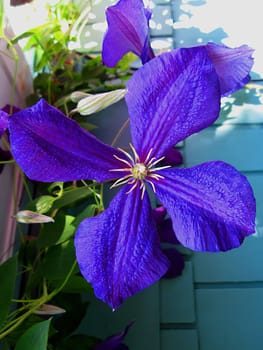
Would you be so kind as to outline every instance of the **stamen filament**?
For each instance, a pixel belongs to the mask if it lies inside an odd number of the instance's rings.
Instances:
[[[141,184],[143,184],[141,196],[141,200],[143,200],[146,188],[144,183]]]
[[[117,156],[118,155],[113,155],[115,159],[116,159],[124,163],[130,167],[133,165],[131,164],[126,160]]]
[[[162,161],[165,157],[164,156],[158,159],[152,163],[151,162],[150,167],[148,163],[148,167],[152,168],[153,166]],[[153,161],[153,158],[152,159]]]
[[[153,149],[152,147],[149,151],[149,152],[144,162],[147,163],[148,163],[150,156],[153,150]],[[155,159],[155,157],[151,158],[154,159]]]
[[[123,184],[127,183],[129,179],[131,176],[132,175],[127,175],[115,181],[111,187],[109,188],[111,189],[122,185]]]
[[[131,193],[136,187],[138,183],[137,180],[134,184],[126,193],[127,194]]]
[[[154,193],[156,193],[156,188],[153,182],[149,180],[148,179],[148,184],[149,182],[152,188]]]
[[[152,169],[147,170],[150,172],[153,171],[161,170],[169,168],[171,168],[171,165],[166,165],[168,166],[163,166]]]
[[[131,171],[131,168],[119,168],[117,169],[109,169],[109,171],[114,172],[120,172]]]
[[[130,147],[131,148],[134,155],[135,162],[138,162],[140,160],[139,157],[138,153],[137,152],[131,143],[129,143]]]
[[[117,149],[122,152],[125,156],[131,160],[132,164],[134,164],[134,160],[129,153],[124,150],[120,148]]]
[[[148,175],[148,177],[158,180],[160,179],[164,179],[164,176],[157,174],[152,174]]]

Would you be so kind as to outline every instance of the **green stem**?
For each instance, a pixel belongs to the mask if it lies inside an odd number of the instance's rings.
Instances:
[[[15,163],[15,160],[11,159],[13,160],[1,161],[0,160],[0,164],[10,164]]]
[[[3,326],[2,332],[0,335],[0,340],[4,338],[13,331],[19,326],[32,314],[44,304],[45,304],[49,301],[62,290],[68,281],[72,274],[76,266],[76,262],[75,260],[68,274],[65,279],[60,286],[53,291],[49,294],[42,297],[34,302],[32,307],[26,312],[15,320],[9,321],[11,322],[4,327]]]

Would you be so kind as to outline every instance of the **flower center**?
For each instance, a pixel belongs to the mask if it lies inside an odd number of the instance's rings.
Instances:
[[[132,144],[129,145],[133,153],[133,157],[128,153],[122,149],[118,148],[125,156],[125,158],[122,158],[116,155],[113,155],[116,159],[123,163],[123,168],[113,169],[109,171],[116,172],[127,172],[127,175],[117,179],[111,187],[112,188],[127,184],[131,185],[130,189],[126,193],[132,192],[138,185],[141,191],[141,198],[143,198],[146,188],[146,182],[150,184],[154,192],[156,192],[154,182],[151,180],[159,180],[165,177],[155,172],[158,170],[169,168],[170,166],[155,167],[158,163],[164,159],[164,157],[157,159],[155,157],[151,157],[152,151],[151,148],[143,162],[142,162],[138,154]]]
[[[132,170],[132,174],[135,179],[143,179],[148,175],[148,171],[146,166],[142,163],[136,163],[133,168]]]

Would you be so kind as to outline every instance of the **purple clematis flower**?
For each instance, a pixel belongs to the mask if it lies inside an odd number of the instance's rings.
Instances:
[[[141,58],[143,64],[148,61],[154,58],[154,55],[150,45],[149,26],[149,20],[151,16],[150,11],[145,8],[142,0],[119,0],[116,5],[108,7],[106,11],[108,26],[103,42],[102,56],[105,64],[110,67],[115,66],[120,59],[128,52],[133,52]],[[217,45],[212,42],[202,46],[206,49],[210,59],[214,66],[219,78],[221,93],[222,97],[228,95],[236,91],[249,82],[250,78],[249,73],[253,64],[252,52],[255,51],[246,45],[235,48],[231,48],[221,45]]]
[[[103,42],[102,57],[103,62],[109,67],[114,67],[123,56],[128,52],[132,52],[140,57],[143,63],[145,63],[154,57],[153,51],[150,45],[149,36],[149,21],[151,16],[151,12],[143,6],[143,0],[120,0],[117,4],[107,8],[106,15],[109,28],[105,34],[104,40]],[[135,20],[137,17],[140,21],[139,26],[137,21]],[[127,10],[129,13],[127,16]]]
[[[220,89],[217,75],[204,46],[186,49],[181,49],[163,54],[148,62],[134,74],[127,84],[128,92],[125,97],[130,117],[131,135],[131,155],[125,150],[115,149],[103,143],[43,100],[31,107],[15,114],[9,120],[9,128],[12,153],[23,170],[31,179],[45,182],[90,179],[100,182],[114,180],[112,187],[121,187],[107,209],[97,216],[83,220],[76,231],[75,242],[77,260],[82,274],[93,286],[96,296],[115,309],[127,298],[156,282],[166,273],[169,267],[169,260],[162,252],[148,193],[151,189],[166,209],[173,223],[173,229],[181,244],[194,250],[215,252],[228,250],[239,246],[247,235],[254,233],[255,215],[255,201],[251,187],[246,178],[230,165],[221,161],[209,162],[187,169],[174,168],[160,165],[167,150],[190,135],[199,131],[213,123],[218,116],[220,108]]]

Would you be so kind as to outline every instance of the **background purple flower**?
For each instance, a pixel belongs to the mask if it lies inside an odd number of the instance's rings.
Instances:
[[[149,42],[149,33],[148,29],[151,12],[145,8],[142,0],[120,0],[117,4],[107,8],[106,12],[106,16],[108,24],[108,29],[104,38],[102,52],[102,58],[104,63],[109,67],[114,67],[123,56],[128,52],[132,52],[140,57],[143,63],[145,63],[149,60],[154,57],[152,49]],[[140,18],[140,25],[138,25],[136,18]]]
[[[118,334],[112,336],[108,338],[104,341],[100,343],[96,346],[94,350],[129,350],[128,346],[124,344],[123,343],[124,339],[126,336],[129,330],[134,323],[135,322],[131,322],[124,330],[124,331]]]
[[[128,52],[133,52],[141,58],[143,64],[155,57],[151,47],[150,42],[149,23],[150,15],[149,10],[145,8],[142,0],[119,0],[117,4],[108,8],[106,11],[108,25],[108,29],[104,37],[102,53],[103,61],[107,66],[111,67],[115,66],[120,59]],[[220,83],[221,95],[224,96],[231,94],[247,84],[250,79],[249,73],[253,65],[253,61],[252,54],[254,50],[245,45],[235,48],[231,48],[221,45],[217,45],[212,42],[202,46],[206,49],[210,59],[216,70]]]

